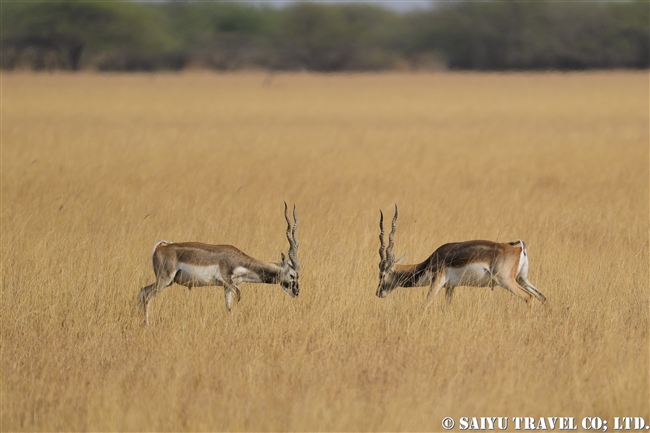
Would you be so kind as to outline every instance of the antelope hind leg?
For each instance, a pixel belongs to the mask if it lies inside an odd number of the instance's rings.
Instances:
[[[534,296],[540,301],[543,303],[547,302],[546,301],[546,297],[533,286],[530,282],[523,278],[519,277],[517,280],[518,284],[523,287],[523,289],[530,293],[530,294]]]
[[[499,285],[504,288],[516,295],[526,302],[529,311],[533,310],[532,309],[532,301],[533,295],[523,288],[517,282],[514,278],[502,279],[504,280],[499,281]]]
[[[148,312],[149,306],[152,300],[165,288],[169,286],[173,283],[173,276],[165,279],[159,278],[155,281],[157,282],[142,289],[140,296],[144,311],[145,321],[144,320],[145,325],[148,324]]]

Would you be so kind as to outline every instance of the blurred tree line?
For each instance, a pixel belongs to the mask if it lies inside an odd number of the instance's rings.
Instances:
[[[170,1],[157,3],[137,2],[63,2],[51,1],[4,3],[2,7],[2,69],[14,68],[119,71],[178,70],[191,67],[231,70],[258,68],[273,70],[354,71],[398,69],[445,69],[502,70],[618,68],[648,68],[650,61],[650,4],[646,1],[608,2],[521,2],[515,1],[446,3],[425,11],[399,13],[368,4],[332,4],[300,3],[280,9],[227,2],[201,3]]]

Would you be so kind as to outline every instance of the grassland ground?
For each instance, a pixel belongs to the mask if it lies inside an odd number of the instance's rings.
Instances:
[[[649,421],[648,274],[649,120],[647,71],[602,73],[478,74],[467,73],[348,75],[277,74],[270,81],[262,74],[2,74],[2,416],[1,431],[356,430],[436,431],[444,416],[644,416]],[[449,307],[441,296],[430,310],[424,309],[426,289],[399,289],[385,299],[377,299],[379,208],[390,214],[394,202],[400,206],[395,253],[408,251],[407,262],[422,261],[442,243],[469,239],[526,240],[530,258],[529,278],[549,299],[528,314],[522,301],[504,290],[458,288]],[[277,286],[242,284],[242,298],[228,321],[221,288],[169,287],[152,302],[150,326],[144,328],[136,300],[139,289],[152,282],[151,248],[158,239],[231,244],[260,259],[278,261],[287,247],[282,201],[298,204],[302,295],[292,300]]]

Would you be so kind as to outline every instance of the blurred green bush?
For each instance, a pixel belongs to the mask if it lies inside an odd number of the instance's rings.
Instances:
[[[122,71],[178,70],[191,67],[231,70],[257,68],[274,70],[351,71],[415,69],[520,70],[553,69],[566,70],[599,68],[648,68],[650,63],[650,4],[645,1],[584,3],[580,2],[470,2],[448,3],[427,10],[399,13],[368,4],[332,4],[300,3],[280,9],[233,3],[196,3],[175,1],[155,3],[62,2],[52,0],[32,3],[3,3],[2,8],[2,68],[9,70],[18,68],[43,69]]]

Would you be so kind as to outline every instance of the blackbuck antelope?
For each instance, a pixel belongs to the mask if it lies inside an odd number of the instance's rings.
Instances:
[[[295,204],[293,208],[293,217],[294,223],[292,229],[286,202],[284,216],[287,223],[286,235],[289,243],[288,259],[281,252],[281,262],[264,262],[251,257],[231,245],[213,245],[195,242],[174,243],[161,240],[155,244],[152,255],[153,267],[156,278],[156,282],[141,289],[139,299],[144,312],[145,325],[148,323],[148,309],[151,302],[163,289],[175,283],[190,288],[204,286],[224,286],[226,310],[230,313],[234,294],[239,302],[241,295],[238,285],[243,282],[255,283],[278,284],[292,297],[299,296],[299,263],[297,252],[299,243],[295,233],[298,225]]]
[[[501,286],[523,299],[530,310],[533,296],[544,303],[546,299],[527,279],[528,261],[526,246],[522,240],[505,243],[500,243],[483,240],[474,240],[443,245],[437,249],[423,263],[404,265],[400,264],[403,258],[397,261],[392,251],[394,244],[394,237],[398,215],[398,209],[396,205],[387,247],[384,242],[383,214],[380,209],[380,264],[379,284],[376,295],[382,299],[398,287],[415,287],[430,286],[427,298],[429,307],[438,293],[444,286],[447,303],[451,301],[454,289],[458,286],[489,287],[493,289],[495,285]]]

